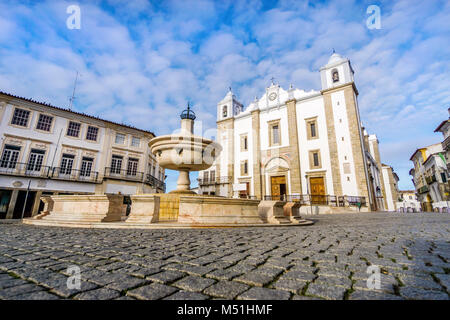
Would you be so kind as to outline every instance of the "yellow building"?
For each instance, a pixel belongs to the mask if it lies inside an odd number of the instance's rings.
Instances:
[[[418,196],[418,199],[421,203],[423,211],[432,211],[447,212],[450,205],[448,182],[448,174],[447,167],[443,153],[442,143],[438,143],[422,148],[416,150],[410,158],[410,159],[414,164],[414,168],[409,171],[413,178],[413,182]]]

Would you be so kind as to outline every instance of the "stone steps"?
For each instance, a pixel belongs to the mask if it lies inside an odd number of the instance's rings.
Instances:
[[[231,224],[227,223],[217,224],[218,223],[210,224],[194,224],[186,223],[188,224],[174,222],[164,223],[137,223],[115,222],[95,222],[54,220],[50,219],[44,220],[37,220],[28,218],[23,220],[23,224],[42,226],[66,227],[79,228],[89,228],[112,229],[181,229],[204,228],[220,228],[259,227],[266,227],[270,228],[277,227],[290,227],[307,226],[313,224],[313,221],[303,220],[296,224],[292,223],[288,224],[265,224],[257,223]]]
[[[278,221],[279,224],[290,224],[292,223],[290,219],[286,217],[279,217],[275,216],[274,219]]]
[[[52,221],[73,221],[94,222],[98,222],[105,221],[106,215],[104,214],[82,213],[78,213],[56,212],[52,212],[48,215],[44,216],[41,220]],[[120,217],[119,220],[120,222]]]

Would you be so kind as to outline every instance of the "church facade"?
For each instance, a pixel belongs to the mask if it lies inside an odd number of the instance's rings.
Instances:
[[[361,205],[369,210],[397,210],[392,206],[394,193],[392,182],[393,170],[388,170],[381,162],[378,141],[375,135],[369,135],[361,123],[357,98],[358,92],[354,82],[354,72],[349,60],[334,53],[320,72],[322,90],[307,92],[291,87],[286,90],[273,82],[259,99],[257,98],[245,109],[231,90],[217,106],[217,141],[223,146],[223,151],[212,167],[205,171],[199,172],[199,194],[272,200],[309,199],[311,204],[339,206],[342,202]]]

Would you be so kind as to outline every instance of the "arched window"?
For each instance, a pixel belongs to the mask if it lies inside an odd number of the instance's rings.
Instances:
[[[227,106],[223,106],[223,118],[227,117]]]
[[[339,74],[337,70],[335,69],[333,70],[332,71],[332,77],[333,83],[338,82],[339,82]]]

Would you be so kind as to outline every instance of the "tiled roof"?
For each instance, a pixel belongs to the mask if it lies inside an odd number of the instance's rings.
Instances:
[[[87,114],[79,112],[74,111],[69,109],[58,107],[52,105],[44,102],[37,101],[30,99],[18,96],[1,91],[0,90],[0,94],[3,95],[10,96],[8,97],[19,99],[38,104],[54,109],[72,113],[78,115],[105,122],[108,123],[124,127],[132,129],[151,134],[154,136],[157,136],[152,132],[150,131],[137,128],[130,125],[123,124],[104,119]]]
[[[438,127],[433,131],[436,132],[440,131],[440,130],[442,127],[443,126],[448,122],[450,121],[450,120],[446,120],[442,121]]]

